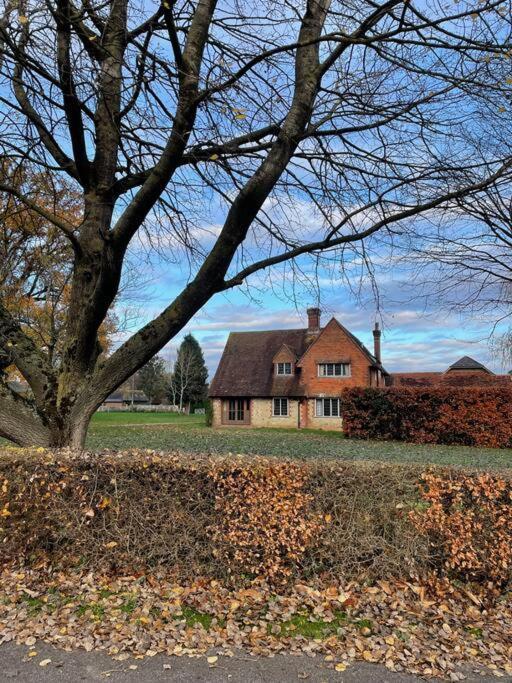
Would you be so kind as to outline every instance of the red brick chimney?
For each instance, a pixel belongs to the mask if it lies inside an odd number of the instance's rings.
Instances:
[[[373,332],[374,342],[374,355],[378,363],[381,363],[381,332],[380,327],[378,322],[376,322]]]
[[[320,329],[320,321],[321,311],[318,307],[307,308],[308,322],[308,332],[318,332]]]

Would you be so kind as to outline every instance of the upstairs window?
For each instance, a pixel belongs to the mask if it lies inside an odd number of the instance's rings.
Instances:
[[[289,407],[288,398],[273,398],[273,416],[278,417],[283,417],[288,416],[289,412]]]
[[[291,375],[292,373],[292,363],[290,362],[278,362],[280,363],[276,363],[276,374],[279,375]]]
[[[340,417],[340,398],[323,398],[321,399],[316,399],[316,408],[315,413],[317,417]]]
[[[319,363],[318,366],[318,377],[347,377],[351,375],[351,368],[350,363]]]

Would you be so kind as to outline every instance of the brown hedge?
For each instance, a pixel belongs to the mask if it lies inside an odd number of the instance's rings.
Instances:
[[[344,430],[347,435],[354,438],[409,441],[409,442],[506,448],[512,447],[512,387],[491,387],[481,388],[429,387],[425,388],[396,388],[380,389],[376,388],[350,389],[343,392],[341,402]]]
[[[436,527],[430,512],[436,501],[420,466],[391,464],[318,461],[305,463],[245,456],[225,458],[142,451],[77,455],[12,449],[0,452],[0,563],[19,562],[30,565],[76,566],[136,572],[167,570],[183,581],[203,577],[228,579],[237,584],[258,574],[275,583],[319,577],[374,578],[417,575],[431,570],[465,579],[505,583],[511,578],[508,562],[497,572],[496,553],[508,543],[512,548],[511,485],[505,475],[486,475],[486,490],[501,490],[500,496],[482,506],[479,496],[465,497],[465,514],[482,533],[470,539],[479,564],[474,573],[452,562],[451,533],[460,510],[460,500],[446,495],[442,481],[467,482],[482,476],[457,470],[435,469],[443,508],[443,525]],[[496,536],[488,519],[507,519]],[[493,558],[492,564],[485,564],[486,555]]]

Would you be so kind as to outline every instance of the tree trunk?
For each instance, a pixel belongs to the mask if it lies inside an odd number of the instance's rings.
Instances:
[[[82,451],[85,447],[85,442],[91,417],[84,415],[74,419],[72,418],[50,430],[50,435],[49,446],[55,448],[68,448],[73,450]]]

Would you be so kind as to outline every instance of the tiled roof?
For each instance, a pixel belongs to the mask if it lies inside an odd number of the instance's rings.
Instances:
[[[285,343],[299,359],[307,347],[306,337],[308,332],[305,328],[294,330],[280,330],[230,333],[225,349],[209,390],[209,395],[213,397],[231,396],[236,397],[295,396],[305,395],[297,375],[275,376],[272,359]]]
[[[512,386],[512,377],[508,375],[496,375],[479,370],[462,373],[435,372],[392,373],[389,380],[389,385],[406,387],[441,386]]]
[[[105,402],[109,402],[111,403],[115,402],[122,403],[123,401],[123,396],[122,392],[114,392],[108,396]]]
[[[463,356],[449,367],[448,371],[451,370],[477,370],[484,371],[490,374],[492,374],[486,367],[477,361],[468,356]]]

